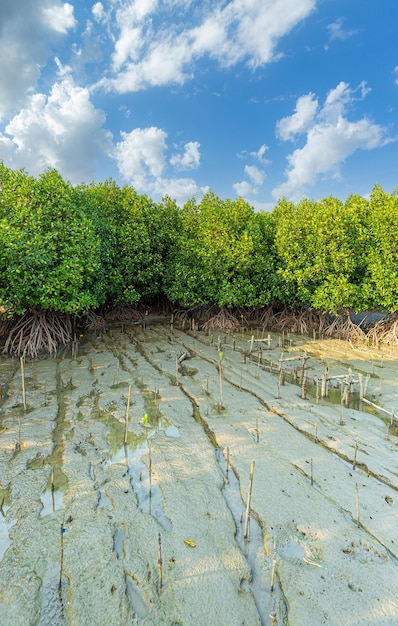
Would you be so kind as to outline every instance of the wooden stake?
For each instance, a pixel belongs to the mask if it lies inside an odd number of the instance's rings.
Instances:
[[[271,586],[270,591],[273,592],[274,590],[274,585],[276,566],[276,536],[274,536],[273,541],[273,550],[272,567],[271,582]]]
[[[63,524],[61,524],[60,541],[60,569],[59,578],[58,589],[61,602],[62,604],[62,587],[63,565],[63,535],[65,531]]]
[[[25,382],[24,363],[24,358],[22,355],[20,358],[21,375],[22,383],[22,392],[23,406],[25,412],[26,410],[26,399]]]
[[[311,457],[310,462],[310,472],[311,486],[313,486],[313,460]]]
[[[151,481],[152,467],[151,448],[150,441],[148,441],[148,446],[149,464],[149,496],[151,500]]]
[[[220,393],[220,409],[224,408],[223,407],[223,403],[222,386],[222,361],[223,353],[221,352],[219,352],[219,373]]]
[[[357,443],[355,443],[354,452],[353,466],[353,470],[357,469],[356,468],[356,463],[357,451],[357,447],[358,449]]]
[[[125,418],[125,423],[124,440],[124,444],[128,443],[127,442],[128,431],[129,413],[131,397],[131,389],[132,387],[130,383],[128,390],[127,403]]]
[[[253,478],[254,473],[255,461],[252,461],[251,466],[249,482],[249,487],[246,508],[245,522],[244,531],[244,539],[249,540],[249,528],[250,510],[250,506],[252,490]]]
[[[161,536],[159,532],[158,537],[158,559],[157,563],[159,574],[159,594],[161,590],[163,585],[163,581],[162,560],[162,555]]]

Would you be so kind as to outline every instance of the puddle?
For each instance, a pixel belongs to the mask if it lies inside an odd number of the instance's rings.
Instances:
[[[42,508],[40,512],[40,517],[42,518],[56,511],[65,507],[63,500],[64,492],[60,490],[56,491],[46,490],[40,497],[42,504]]]
[[[274,592],[270,593],[270,586],[264,575],[264,564],[265,556],[262,530],[254,515],[250,515],[249,540],[244,539],[244,529],[246,506],[242,499],[238,477],[230,466],[228,473],[228,479],[222,491],[223,495],[235,521],[236,529],[235,538],[250,567],[252,574],[251,589],[260,618],[263,626],[273,626],[275,613],[280,620],[276,623],[287,624],[287,609],[276,578],[274,582]],[[226,461],[220,449],[216,449],[216,460],[224,475]]]
[[[126,588],[126,593],[131,606],[134,612],[136,618],[143,620],[147,618],[149,614],[149,610],[147,605],[142,595],[140,588],[129,574],[126,572],[125,576]]]
[[[171,530],[171,523],[164,511],[162,505],[162,494],[160,489],[153,476],[149,471],[149,446],[148,440],[132,449],[127,446],[122,446],[113,457],[109,460],[107,464],[124,463],[128,468],[131,486],[138,499],[138,507],[143,513],[147,513],[153,516],[163,528],[167,531]],[[147,464],[142,460],[147,457]]]
[[[160,418],[162,419],[159,419],[158,427],[158,431],[163,431],[167,437],[176,438],[180,437],[178,428],[172,424],[166,419],[164,418]]]
[[[124,554],[123,553],[123,549],[124,533],[121,527],[119,527],[116,532],[114,538],[114,544],[113,548],[117,555],[118,559],[123,559]]]
[[[282,548],[282,557],[289,559],[296,559],[302,561],[305,556],[306,558],[306,552],[304,548],[299,544],[293,540],[291,540]]]
[[[11,540],[9,536],[9,531],[16,522],[16,519],[7,522],[3,513],[0,513],[0,563],[6,551],[11,544]],[[5,506],[1,509],[5,514],[8,509],[9,508]]]
[[[105,489],[106,485],[107,487],[108,481],[105,481],[103,484],[98,487],[99,497],[97,506],[100,507],[104,508],[110,511],[114,508],[112,503],[106,493]]]

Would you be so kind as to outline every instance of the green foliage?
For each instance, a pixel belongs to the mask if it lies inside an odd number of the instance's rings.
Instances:
[[[241,199],[221,201],[214,193],[207,193],[198,205],[192,200],[188,202],[180,213],[180,223],[175,256],[165,278],[165,292],[172,301],[179,301],[186,305],[196,303],[213,303],[219,306],[239,306],[260,304],[269,302],[272,297],[272,268],[275,264],[270,255],[273,240],[272,221],[271,215],[255,214],[251,206]]]
[[[298,204],[281,200],[275,211],[277,223],[275,243],[282,262],[280,272],[286,287],[281,301],[293,304],[303,303],[326,312],[335,312],[347,308],[358,309],[367,305],[363,290],[363,282],[367,266],[368,235],[366,226],[367,202],[362,197],[352,196],[344,204],[336,198],[330,197],[317,202],[304,199]]]
[[[48,171],[37,180],[18,172],[13,175],[5,172],[2,165],[2,177],[0,239],[0,300],[3,307],[22,314],[29,306],[71,313],[79,313],[98,306],[101,302],[101,287],[95,279],[101,265],[99,240],[81,205],[79,192],[63,180],[55,170]]]
[[[374,307],[380,307],[392,312],[398,311],[398,188],[390,195],[383,191],[380,185],[376,185],[372,191],[369,205],[368,228],[370,235],[370,243],[368,249],[368,274],[364,287],[369,299]]]
[[[389,196],[378,184],[374,188],[369,201],[353,194],[344,203],[332,196],[317,202],[305,199],[296,204],[282,198],[272,213],[256,212],[245,200],[222,200],[212,193],[207,193],[198,204],[193,198],[180,210],[168,196],[158,203],[126,186],[120,188],[112,180],[73,187],[54,170],[50,170],[35,180],[22,170],[14,172],[0,163],[0,307],[21,314],[30,307],[79,315],[106,302],[130,304],[164,294],[172,301],[187,305],[212,303],[222,307],[267,305],[275,301],[292,306],[305,305],[327,312],[381,307],[392,312],[398,310],[398,190]]]

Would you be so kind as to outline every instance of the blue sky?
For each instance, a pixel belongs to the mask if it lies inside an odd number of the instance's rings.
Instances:
[[[198,201],[208,188],[222,198],[241,196],[257,209],[271,210],[281,196],[297,201],[304,196],[319,199],[332,194],[344,200],[351,193],[368,196],[374,184],[379,182],[389,194],[398,184],[398,48],[396,34],[398,7],[397,0],[185,0],[104,0],[100,2],[48,0],[0,0],[0,158],[9,168],[23,168],[35,177],[52,166],[73,184],[113,178],[119,185],[127,184],[157,200],[167,193],[181,205],[194,195]]]

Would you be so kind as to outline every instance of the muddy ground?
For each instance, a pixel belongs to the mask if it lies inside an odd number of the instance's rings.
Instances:
[[[234,334],[191,332],[147,320],[145,328],[138,324],[98,330],[83,337],[58,357],[26,362],[22,370],[20,360],[2,357],[0,368],[2,391],[0,422],[0,626],[55,625],[107,625],[228,626],[283,625],[385,626],[398,624],[398,420],[398,349],[377,350],[334,340],[271,334],[248,330]],[[322,374],[330,378],[328,399],[323,399]],[[384,412],[360,401],[359,394],[381,407]],[[248,508],[250,468],[254,468],[250,504]]]

